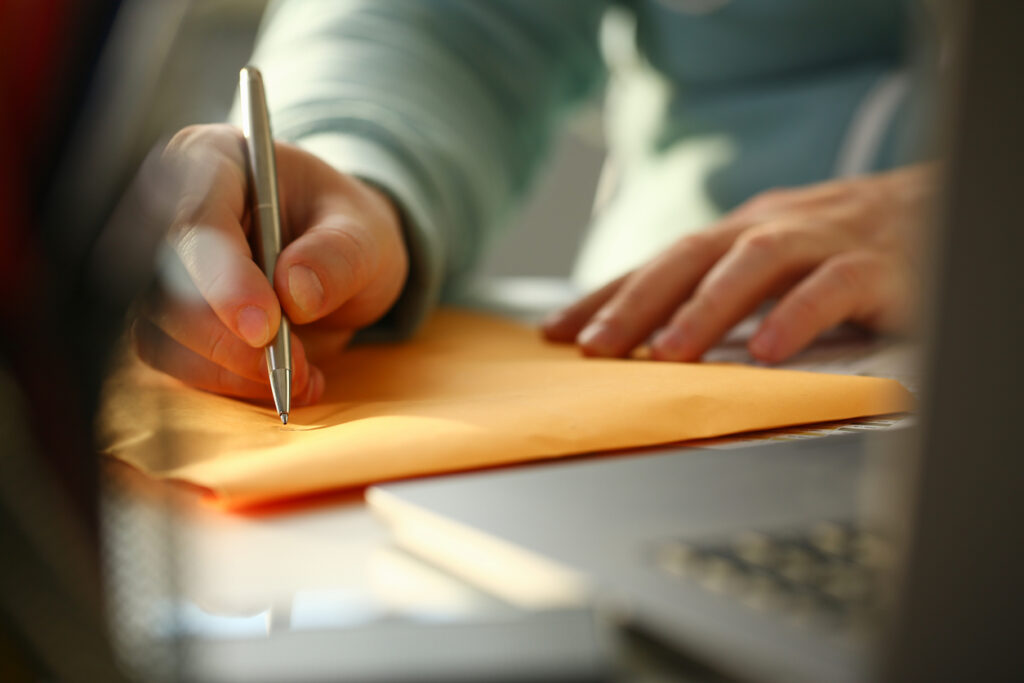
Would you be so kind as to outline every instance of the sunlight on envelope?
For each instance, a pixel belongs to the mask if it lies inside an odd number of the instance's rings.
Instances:
[[[227,507],[237,507],[390,479],[591,452],[652,445],[799,424],[897,412],[911,408],[912,398],[897,382],[884,379],[811,373],[726,364],[682,364],[629,360],[583,359],[575,348],[545,343],[534,329],[487,315],[449,310],[437,312],[413,342],[352,348],[326,368],[327,390],[321,404],[295,409],[286,428],[271,407],[200,392],[131,361],[109,381],[101,421],[101,445],[105,451],[156,477],[182,480],[207,488]]]

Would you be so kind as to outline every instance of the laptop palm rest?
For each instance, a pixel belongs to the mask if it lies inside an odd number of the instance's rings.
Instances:
[[[846,603],[835,602],[829,593],[842,578],[848,593],[856,589],[855,555],[867,544],[857,520],[866,436],[859,434],[729,449],[677,449],[658,453],[584,460],[397,483],[372,488],[367,494],[370,506],[390,524],[399,545],[512,602],[529,607],[565,606],[591,600],[616,606],[639,625],[734,674],[781,680],[851,680],[863,676],[864,656],[856,640],[836,636],[836,629],[819,629],[818,612],[829,615],[828,605],[841,605],[836,621],[847,619]],[[761,609],[750,598],[750,586],[759,583],[768,595]],[[746,561],[744,557],[756,559],[759,552],[784,558],[773,564]],[[771,585],[783,586],[776,602],[773,606]],[[800,571],[819,582],[801,580]],[[804,615],[793,606],[802,599]],[[833,558],[828,544],[840,549]]]

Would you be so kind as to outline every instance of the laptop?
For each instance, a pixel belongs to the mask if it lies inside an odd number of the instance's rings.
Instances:
[[[1024,373],[1019,355],[1024,343],[1024,282],[1017,263],[1024,255],[1024,228],[1016,202],[1024,185],[1024,99],[1015,90],[1024,66],[1024,5],[991,0],[957,4],[947,17],[957,59],[945,107],[945,183],[933,232],[919,428],[722,450],[680,449],[393,483],[368,490],[369,505],[391,525],[397,544],[517,604],[535,608],[592,603],[732,678],[763,681],[850,681],[1021,680],[1024,666],[1018,659],[1024,550],[1020,525],[1024,517],[1024,449],[1017,431]]]

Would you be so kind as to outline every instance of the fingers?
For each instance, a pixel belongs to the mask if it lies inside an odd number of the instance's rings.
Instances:
[[[320,320],[327,326],[338,328],[359,328],[374,322],[392,306],[404,285],[408,269],[408,258],[401,233],[399,217],[389,198],[381,192],[353,178],[342,176],[316,158],[292,159],[294,150],[282,150],[282,173],[290,170],[296,161],[305,161],[300,173],[308,182],[301,201],[293,202],[288,213],[289,223],[300,228],[299,233],[280,255],[275,272],[275,287],[282,305],[291,320],[299,325]]]
[[[617,357],[625,355],[643,341],[668,318],[679,303],[687,298],[700,281],[704,274],[727,249],[732,235],[723,231],[711,231],[686,237],[647,265],[631,275],[598,310],[579,334],[576,341],[586,355]]]
[[[316,337],[317,347],[337,353],[356,328],[370,324],[390,309],[404,285],[408,264],[398,213],[385,194],[353,178],[345,176],[311,154],[282,142],[275,145],[283,226],[288,247],[279,256],[272,284],[254,261],[247,234],[249,229],[244,144],[240,130],[227,126],[198,126],[185,129],[166,146],[163,159],[182,179],[182,189],[174,195],[175,218],[167,236],[171,257],[162,259],[162,285],[167,295],[158,306],[149,306],[135,333],[139,354],[147,363],[188,383],[214,392],[249,398],[269,397],[263,350],[278,330],[283,307],[296,323],[327,323],[325,333]],[[295,394],[317,398],[323,390],[323,375],[307,361],[303,344],[293,337]],[[301,334],[310,338],[308,326]]]
[[[658,360],[695,361],[737,323],[750,313],[783,283],[809,270],[841,249],[838,241],[823,239],[821,233],[793,223],[767,223],[740,236],[729,251],[708,272],[691,298],[682,305],[662,331],[651,342],[652,357]]]
[[[233,334],[254,348],[262,348],[272,339],[280,322],[280,306],[267,278],[253,260],[247,244],[243,239],[240,225],[231,216],[220,216],[208,213],[195,223],[180,227],[171,237],[174,248],[199,296]],[[174,288],[179,292],[185,289],[179,284]]]
[[[405,270],[404,259],[400,264],[384,262],[399,256],[400,245],[384,243],[372,226],[352,221],[346,214],[339,212],[324,217],[288,246],[281,255],[275,274],[275,285],[285,310],[294,323],[303,324],[322,319],[337,327],[357,328],[367,325],[388,309],[400,291],[405,276],[381,277],[384,268]]]
[[[252,348],[232,333],[216,316],[205,302],[192,300],[172,300],[164,296],[159,303],[151,302],[144,307],[143,313],[147,320],[159,328],[169,337],[185,348],[238,376],[266,384],[268,381],[264,348]],[[292,334],[293,388],[298,393],[304,388],[310,374],[310,367],[305,350],[305,345]]]
[[[883,329],[896,329],[909,315],[910,305],[909,288],[901,275],[902,271],[898,264],[878,254],[862,251],[848,252],[827,261],[790,291],[771,311],[747,346],[754,357],[765,362],[780,362],[804,348],[822,332],[846,320],[851,320]]]
[[[141,318],[135,321],[132,328],[132,337],[137,355],[150,366],[196,388],[214,393],[268,402],[271,398],[269,383],[241,376],[185,347],[148,320]],[[297,380],[293,384],[293,402],[297,405],[304,405],[316,402],[322,395],[325,385],[322,373],[314,368],[305,374],[301,385]],[[293,338],[293,349],[297,340]]]
[[[168,146],[169,152],[192,172],[170,240],[191,281],[225,326],[255,348],[265,345],[278,329],[282,305],[294,323],[303,324],[321,320],[340,327],[362,327],[376,320],[390,308],[403,287],[408,267],[398,214],[386,195],[352,177],[341,174],[320,159],[296,147],[281,143],[275,145],[282,214],[288,245],[279,256],[272,287],[254,261],[246,236],[244,144],[240,131],[229,127],[206,126],[186,129]]]
[[[295,147],[278,142],[276,152],[282,213],[286,231],[293,238],[278,258],[273,287],[255,262],[246,236],[245,180],[243,142],[240,132],[230,127],[204,126],[184,130],[168,146],[169,153],[191,176],[169,238],[191,282],[227,328],[254,347],[264,347],[279,325],[282,304],[294,323],[302,324],[329,318],[332,325],[351,328],[366,326],[388,310],[403,287],[408,266],[397,212],[384,194],[353,178],[341,174],[320,159]]]
[[[270,283],[254,261],[241,220],[245,213],[246,179],[243,165],[242,138],[240,132],[228,126],[204,126],[185,129],[170,142],[165,155],[185,177],[185,188],[179,200],[175,220],[168,234],[168,239],[188,278],[224,325],[254,348],[264,347],[276,332],[280,318],[280,308]],[[178,274],[172,267],[166,275],[173,280]],[[185,289],[181,283],[172,283],[180,291]]]
[[[905,227],[918,223],[930,188],[926,173],[907,174],[889,173],[849,180],[839,180],[808,187],[769,191],[749,200],[702,236],[685,237],[642,268],[588,296],[545,324],[546,336],[557,341],[575,340],[587,355],[623,356],[664,324],[651,343],[651,356],[658,360],[694,361],[764,300],[790,291],[751,344],[751,350],[763,360],[779,360],[797,351],[821,331],[847,318],[879,330],[897,328],[913,312],[911,264],[916,251]]]
[[[132,339],[137,355],[150,366],[197,388],[212,392],[246,398],[265,398],[268,387],[255,380],[239,376],[185,348],[172,339],[148,320],[138,318],[132,326]]]
[[[569,343],[573,342],[586,324],[601,307],[605,305],[632,274],[628,273],[617,278],[585,296],[564,310],[556,312],[542,322],[542,331],[547,339],[554,342]]]

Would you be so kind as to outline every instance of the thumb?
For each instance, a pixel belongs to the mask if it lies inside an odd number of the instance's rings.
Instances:
[[[282,305],[291,320],[299,325],[325,319],[333,326],[355,328],[370,324],[387,311],[400,293],[407,269],[407,259],[398,227],[384,224],[372,217],[360,218],[347,211],[329,211],[317,216],[318,220],[282,252],[275,271],[275,287]]]

